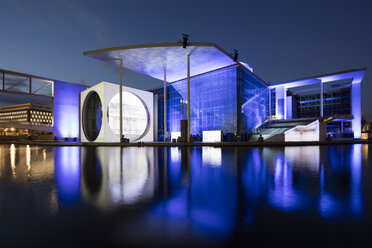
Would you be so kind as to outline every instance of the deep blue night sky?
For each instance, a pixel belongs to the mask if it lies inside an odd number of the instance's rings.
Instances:
[[[52,0],[48,1],[2,0],[0,11],[0,68],[33,74],[71,82],[92,85],[104,81],[118,82],[118,70],[81,54],[85,51],[116,46],[180,41],[182,32],[190,35],[190,42],[211,42],[216,43],[227,51],[239,50],[239,60],[249,63],[264,81],[275,82],[357,68],[372,69],[372,1],[240,1],[180,1],[112,1]],[[158,81],[125,70],[124,79],[125,84],[143,89],[147,89],[160,85]],[[372,112],[370,96],[372,89],[370,71],[367,72],[362,85],[362,107],[368,120],[372,120]]]

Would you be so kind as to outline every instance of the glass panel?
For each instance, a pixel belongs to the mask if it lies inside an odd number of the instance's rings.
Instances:
[[[149,117],[147,108],[143,102],[139,97],[134,94],[129,92],[123,91],[122,116],[123,114],[123,131],[124,137],[132,141],[140,139],[147,132],[149,124]],[[116,135],[120,136],[120,95],[118,92],[111,100],[109,104],[108,111],[108,119],[109,125],[111,129]]]
[[[242,123],[241,130],[242,133],[251,133],[261,125],[265,121],[266,121],[269,115],[268,106],[269,91],[266,85],[250,73],[240,68],[241,76],[241,90],[240,94],[241,98],[241,112],[242,116],[241,119]]]
[[[237,128],[237,84],[236,67],[230,67],[232,68],[222,69],[191,78],[190,83],[191,107],[190,106],[191,117],[190,130],[192,134],[201,137],[202,131],[215,130],[221,130],[225,133],[235,133]],[[185,79],[173,83],[167,86],[167,132],[169,137],[172,132],[180,132],[181,126],[180,121],[187,118],[187,80]],[[164,137],[164,91],[162,87],[154,91],[155,96],[158,101],[158,140],[162,141]]]
[[[29,78],[25,77],[17,76],[9,74],[5,74],[5,90],[10,91],[20,92],[25,93],[29,93]]]
[[[51,82],[40,80],[32,78],[32,93],[35,94],[48,96],[52,96],[52,87],[53,87]]]
[[[237,124],[237,108],[236,66],[231,68],[225,69],[212,72],[191,78],[190,84],[191,106],[190,105],[191,119],[190,128],[191,134],[201,137],[202,131],[215,130],[221,130],[225,133],[232,133],[236,132]],[[185,79],[173,83],[167,87],[167,132],[180,132],[180,120],[187,118],[187,80]],[[163,89],[158,89],[156,92],[158,100],[158,114],[159,140],[162,140],[163,130],[163,114],[164,110],[163,95]]]
[[[86,138],[90,141],[94,141],[98,136],[101,128],[102,122],[102,105],[99,97],[97,93],[95,92],[91,92],[87,97],[84,104],[83,109],[82,122],[83,128]]]
[[[329,82],[323,84],[323,117],[329,117],[335,115],[351,115],[351,104],[350,100],[351,90],[351,84],[350,80],[340,80],[338,81]],[[293,94],[294,98],[293,99],[296,105],[297,118],[303,118],[316,117],[320,116],[320,89],[319,85],[315,84],[313,85],[303,86],[290,89]]]

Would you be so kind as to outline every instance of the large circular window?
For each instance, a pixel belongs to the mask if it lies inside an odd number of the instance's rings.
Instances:
[[[134,94],[129,92],[123,91],[122,101],[122,115],[123,123],[122,121],[123,131],[124,137],[129,139],[131,141],[135,141],[143,137],[147,133],[149,124],[149,117],[147,108],[143,102],[139,97]],[[120,95],[118,92],[111,100],[108,107],[108,120],[109,126],[114,133],[118,136],[120,136]]]
[[[88,95],[85,100],[83,107],[82,122],[83,130],[86,138],[90,141],[94,141],[98,136],[101,129],[102,123],[102,106],[101,101],[98,94],[93,91],[88,94]]]

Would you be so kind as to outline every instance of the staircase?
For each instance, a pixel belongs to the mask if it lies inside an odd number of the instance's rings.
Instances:
[[[306,125],[320,118],[298,118],[300,119],[280,120],[276,120],[268,122],[266,122],[257,129],[254,135],[252,135],[249,141],[256,142],[257,142],[260,135],[261,134],[265,142],[266,141],[275,141],[280,142],[280,141],[284,142],[284,132],[298,125]]]

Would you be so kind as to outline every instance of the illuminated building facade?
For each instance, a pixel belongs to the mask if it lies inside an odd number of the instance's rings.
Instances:
[[[282,120],[301,118],[317,117],[329,121],[327,133],[333,133],[336,128],[339,133],[346,133],[355,138],[361,138],[361,82],[367,69],[358,69],[316,76],[269,85],[270,93],[269,95],[270,99],[270,115],[273,119]]]
[[[354,138],[361,138],[361,108],[360,85],[366,70],[362,69],[346,71],[273,84],[263,81],[255,74],[250,66],[237,60],[237,52],[232,56],[214,43],[188,43],[185,38],[183,43],[173,43],[127,46],[102,49],[84,52],[84,55],[140,73],[162,81],[163,85],[150,91],[154,93],[154,140],[161,141],[176,139],[183,134],[188,133],[184,138],[188,141],[191,137],[198,141],[203,141],[203,132],[216,131],[216,135],[221,134],[219,139],[211,140],[232,141],[248,141],[268,123],[287,127],[281,129],[279,134],[283,137],[287,131],[289,141],[295,141],[297,137],[305,137],[306,141],[319,141],[332,131],[332,127],[336,127],[338,133],[346,132]],[[313,120],[297,121],[302,125],[294,129],[293,123],[280,123],[280,121],[302,119],[314,118]],[[316,140],[306,134],[306,132],[315,133]]]
[[[245,67],[234,65],[229,67],[220,69],[200,75],[195,76],[191,78],[190,86],[191,96],[191,128],[190,132],[196,139],[201,141],[203,131],[216,130],[222,130],[223,136],[223,140],[233,140],[240,136],[242,140],[247,140],[249,134],[257,128],[268,118],[268,92],[267,84]],[[167,117],[167,138],[169,139],[173,133],[179,133],[181,128],[180,121],[186,118],[187,92],[186,93],[187,83],[184,79],[167,85],[166,111]],[[154,92],[157,105],[155,112],[157,112],[157,136],[158,140],[164,140],[164,92],[163,87],[151,90]]]
[[[24,104],[16,105],[0,107],[0,122],[13,122],[28,123],[34,125],[52,125],[53,118],[52,117],[52,107],[47,105],[31,103]]]

